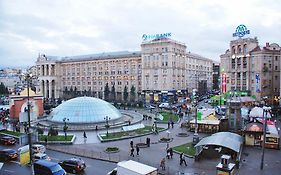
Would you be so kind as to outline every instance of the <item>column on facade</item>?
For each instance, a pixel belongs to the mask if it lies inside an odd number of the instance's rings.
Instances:
[[[57,85],[57,83],[54,79],[54,98],[58,98],[58,94],[57,89],[58,91],[57,87],[56,83]]]
[[[52,64],[49,64],[49,76],[52,76],[52,73],[51,75],[52,71]]]
[[[49,98],[52,98],[52,81],[49,81],[49,93],[48,91],[49,95]]]
[[[43,93],[44,86],[43,88],[44,84],[43,86],[43,80],[41,80],[40,83],[40,92],[38,93],[41,93],[44,97],[44,91]]]
[[[44,97],[47,98],[48,98],[47,93],[48,93],[47,89],[48,91],[47,84],[47,80],[43,80],[44,82]]]
[[[44,66],[44,72],[45,70],[44,74],[45,72],[44,76],[45,76],[49,75],[47,73],[48,71],[46,63]]]

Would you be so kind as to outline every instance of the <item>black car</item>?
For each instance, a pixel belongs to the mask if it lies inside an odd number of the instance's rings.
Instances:
[[[15,150],[11,149],[4,149],[0,151],[0,160],[5,161],[14,160],[18,158],[18,154]]]
[[[73,158],[65,160],[59,162],[60,165],[65,171],[70,172],[75,174],[80,172],[84,170],[86,167],[85,162],[80,158]]]
[[[5,136],[0,139],[0,143],[6,145],[13,145],[17,142],[16,141],[13,137],[7,136]]]

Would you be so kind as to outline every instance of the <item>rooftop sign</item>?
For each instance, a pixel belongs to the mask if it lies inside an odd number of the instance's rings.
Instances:
[[[237,37],[237,36],[241,38],[242,37],[247,34],[250,34],[250,30],[247,30],[247,27],[245,25],[241,24],[242,25],[239,25],[236,29],[235,33],[233,33],[233,37]]]
[[[143,34],[142,37],[143,41],[151,40],[156,39],[166,38],[171,37],[171,33],[164,33],[162,34],[152,34],[154,35]]]

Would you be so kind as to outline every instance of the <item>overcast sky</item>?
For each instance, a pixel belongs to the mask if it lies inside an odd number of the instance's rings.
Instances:
[[[81,55],[117,51],[139,51],[143,34],[154,34],[172,32],[172,38],[186,44],[187,50],[211,59],[219,61],[219,55],[225,52],[228,47],[230,40],[233,40],[232,34],[239,24],[245,24],[252,33],[248,37],[253,37],[257,36],[261,45],[265,45],[266,42],[281,44],[281,0],[237,0],[233,1],[227,0],[0,0],[0,67],[21,67],[34,65],[39,52],[47,55],[64,56]]]

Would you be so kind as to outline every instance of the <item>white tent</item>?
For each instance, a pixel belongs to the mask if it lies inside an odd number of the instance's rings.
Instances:
[[[263,108],[259,107],[254,107],[250,112],[249,117],[259,118],[263,118]],[[271,114],[269,113],[267,113],[267,118],[271,118]]]

